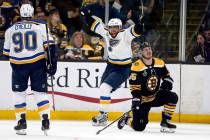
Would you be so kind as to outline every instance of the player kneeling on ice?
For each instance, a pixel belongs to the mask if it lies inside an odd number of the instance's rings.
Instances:
[[[132,109],[133,117],[130,117],[129,114],[125,114],[122,119],[118,120],[118,128],[121,129],[123,128],[125,124],[130,126],[136,131],[142,131],[145,129],[148,122],[148,117],[151,107],[157,107],[164,106],[162,113],[162,120],[160,124],[161,126],[161,132],[175,132],[176,125],[169,123],[171,119],[177,104],[178,98],[177,94],[171,91],[173,86],[173,79],[170,77],[169,72],[166,67],[164,61],[158,58],[154,58],[152,54],[152,47],[148,42],[144,42],[141,46],[142,57],[133,64],[131,68],[131,73],[129,81],[132,97],[133,95],[132,104]],[[161,82],[162,79],[162,84]]]
[[[142,33],[143,31],[143,27],[141,21],[130,27],[126,29],[122,29],[122,24],[121,20],[117,18],[113,18],[109,20],[107,28],[99,18],[94,18],[87,12],[82,13],[84,16],[89,26],[91,26],[91,30],[96,33],[101,35],[104,39],[106,43],[105,52],[107,52],[107,65],[105,70],[102,76],[100,88],[100,98],[99,115],[92,118],[92,122],[94,126],[102,126],[107,124],[107,122],[109,106],[111,102],[111,96],[112,92],[119,88],[120,85],[128,79],[130,72],[131,65],[132,61],[132,55],[131,42],[135,37],[139,37]]]
[[[29,4],[23,4],[20,9],[20,13],[22,21],[16,23],[8,29],[5,34],[5,41],[4,45],[3,54],[9,57],[12,69],[12,89],[15,103],[14,104],[16,116],[17,124],[14,128],[17,134],[26,135],[26,131],[27,126],[26,119],[26,91],[28,87],[28,81],[30,77],[31,89],[37,102],[38,112],[39,110],[41,121],[42,119],[42,125],[41,129],[45,132],[49,129],[50,123],[49,121],[50,117],[50,113],[49,102],[47,94],[47,73],[51,76],[55,74],[57,66],[57,63],[55,53],[55,47],[53,39],[51,35],[46,33],[48,33],[46,29],[47,29],[46,22],[39,20],[33,20],[34,8]],[[46,57],[45,52],[47,55],[47,61]]]

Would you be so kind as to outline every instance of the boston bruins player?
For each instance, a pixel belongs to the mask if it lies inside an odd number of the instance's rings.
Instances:
[[[162,113],[162,120],[160,124],[161,126],[161,132],[175,132],[176,125],[169,123],[175,110],[178,99],[177,93],[172,92],[173,80],[170,76],[168,71],[163,60],[156,58],[152,57],[152,50],[151,46],[148,42],[144,42],[141,47],[142,54],[142,58],[136,61],[133,65],[131,69],[131,73],[129,81],[132,97],[133,95],[132,104],[132,110],[133,115],[132,119],[128,114],[125,114],[123,118],[119,120],[118,125],[118,129],[122,129],[124,126],[126,124],[132,127],[136,131],[142,131],[145,129],[148,122],[148,115],[151,107],[157,107],[164,106]],[[161,82],[162,79],[162,84]]]

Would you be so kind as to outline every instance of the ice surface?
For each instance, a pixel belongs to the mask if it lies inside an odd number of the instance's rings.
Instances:
[[[145,140],[174,140],[182,139],[191,140],[210,140],[210,124],[201,124],[177,123],[177,128],[176,133],[169,134],[160,132],[160,127],[159,123],[150,122],[144,132],[136,132],[127,126],[126,126],[120,131],[115,124],[103,131],[99,135],[95,135],[97,131],[104,127],[96,127],[92,126],[90,122],[86,121],[51,121],[51,128],[48,136],[44,136],[43,132],[41,130],[41,121],[28,121],[28,127],[26,136],[20,136],[15,134],[13,128],[16,123],[15,121],[2,120],[0,123],[0,140],[106,140]]]

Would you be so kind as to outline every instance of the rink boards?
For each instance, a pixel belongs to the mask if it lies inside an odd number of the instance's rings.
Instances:
[[[107,63],[93,62],[58,62],[58,70],[53,81],[54,85],[55,111],[52,110],[52,118],[55,119],[87,120],[97,113],[99,92],[98,88],[100,84],[101,77]],[[209,103],[210,95],[209,91],[210,81],[210,77],[208,74],[210,70],[210,66],[206,65],[166,64],[174,80],[174,86],[173,91],[177,93],[179,97],[179,101],[175,113],[174,121],[189,122],[199,122],[210,123],[210,101]],[[1,78],[0,91],[0,119],[14,119],[14,115],[12,98],[11,83],[11,69],[8,61],[1,61],[0,64],[1,71],[0,76]],[[130,109],[131,102],[130,97],[131,99],[128,82],[122,84],[121,88],[116,91],[112,94],[112,101],[109,118],[111,120],[119,117],[121,113]],[[29,110],[28,117],[30,119],[35,119],[39,117],[36,111],[33,111],[37,108],[33,98],[33,91],[27,90],[28,95],[27,100],[28,105],[27,109]],[[154,121],[159,121],[162,108],[153,108],[150,115],[150,119]],[[49,97],[52,103],[51,89],[50,80],[49,81]]]

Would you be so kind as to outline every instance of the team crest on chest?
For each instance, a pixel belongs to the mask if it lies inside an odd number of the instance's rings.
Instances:
[[[153,75],[152,75],[148,78],[147,83],[147,89],[150,91],[154,91],[156,89],[158,80],[157,76]]]
[[[112,47],[114,47],[118,45],[120,41],[121,40],[114,39],[110,39],[109,41],[109,45]]]

